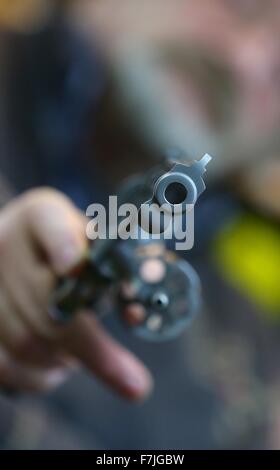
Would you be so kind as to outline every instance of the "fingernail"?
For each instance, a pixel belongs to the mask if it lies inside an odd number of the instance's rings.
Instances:
[[[128,375],[126,378],[126,383],[128,390],[129,398],[137,400],[143,400],[147,398],[152,392],[153,388],[153,380],[151,375],[148,371],[144,370],[138,375]]]
[[[57,270],[59,274],[64,274],[71,270],[72,269],[78,264],[81,259],[81,252],[79,248],[75,245],[73,244],[67,244],[69,245],[64,245],[58,252],[57,257],[55,261],[55,267]]]
[[[69,376],[69,371],[67,371],[64,369],[62,370],[55,370],[49,373],[46,380],[47,380],[47,386],[50,388],[54,388],[64,383]]]

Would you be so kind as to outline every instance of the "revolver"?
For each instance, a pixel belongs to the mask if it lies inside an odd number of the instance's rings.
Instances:
[[[135,205],[138,209],[138,216],[133,230],[147,232],[147,237],[134,237],[124,240],[119,237],[112,239],[96,239],[90,246],[82,263],[66,277],[59,280],[52,297],[49,314],[55,321],[68,322],[80,309],[90,309],[100,316],[110,313],[117,314],[124,325],[132,332],[143,339],[151,341],[162,341],[174,338],[188,326],[199,309],[201,302],[201,282],[193,267],[175,252],[168,248],[161,223],[155,228],[143,217],[142,208],[144,204],[152,207],[152,212],[163,206],[168,213],[171,222],[179,214],[187,214],[186,208],[195,205],[199,197],[206,188],[203,177],[211,157],[207,155],[189,165],[177,161],[168,155],[163,164],[142,175],[130,177],[120,190],[118,196],[121,203],[127,202]],[[159,235],[155,241],[154,232]]]

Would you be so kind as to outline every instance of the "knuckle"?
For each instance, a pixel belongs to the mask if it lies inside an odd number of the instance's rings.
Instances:
[[[40,207],[55,203],[69,203],[70,199],[65,195],[59,191],[53,188],[49,187],[42,187],[28,191],[24,194],[23,199],[25,205],[28,211],[38,210],[36,209]]]
[[[56,223],[61,225],[64,219],[69,221],[77,219],[78,211],[68,197],[62,193],[52,188],[39,188],[41,189],[32,190],[23,196],[22,207],[22,214],[27,224],[36,225],[40,224],[41,221],[52,220],[52,221],[56,220]]]

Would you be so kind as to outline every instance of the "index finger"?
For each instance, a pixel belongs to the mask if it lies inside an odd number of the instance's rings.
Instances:
[[[153,384],[152,376],[148,370],[141,361],[137,359],[134,355],[118,343],[106,332],[97,319],[85,312],[76,317],[67,328],[67,332],[63,339],[63,343],[67,350],[78,359],[92,372],[105,383],[126,398],[133,400],[139,400],[145,398],[151,391]]]

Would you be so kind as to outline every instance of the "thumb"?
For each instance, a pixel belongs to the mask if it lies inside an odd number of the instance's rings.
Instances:
[[[82,213],[78,210],[66,196],[56,191],[47,189],[43,190],[32,191],[27,206],[27,215],[28,227],[33,237],[46,256],[52,268],[57,275],[61,275],[65,274],[78,264],[86,250],[87,246],[86,231],[86,220]]]

